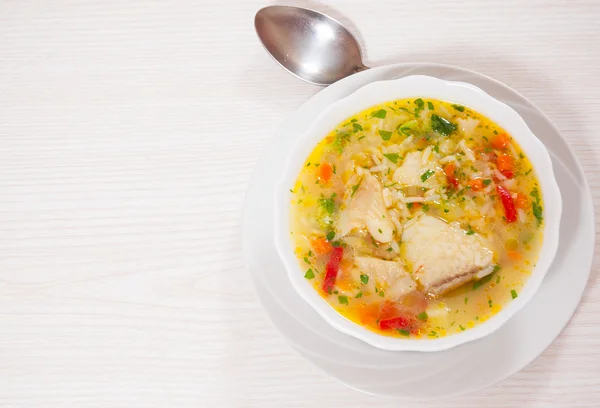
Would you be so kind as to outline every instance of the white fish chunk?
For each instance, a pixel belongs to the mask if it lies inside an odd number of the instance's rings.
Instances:
[[[423,181],[420,177],[429,170],[436,172],[440,170],[439,166],[434,161],[430,161],[431,156],[430,151],[421,152],[417,151],[416,152],[412,152],[407,155],[402,165],[396,169],[393,175],[394,181],[404,186],[415,186],[431,188],[436,185],[435,177],[431,176],[427,180]]]
[[[406,260],[412,265],[413,278],[422,286],[425,292],[434,296],[438,296],[463,284],[474,279],[479,279],[493,272],[493,252],[482,245],[479,236],[475,234],[469,235],[459,227],[447,223],[441,219],[426,215],[422,215],[406,224],[402,238],[405,251]]]
[[[388,243],[394,238],[395,227],[389,215],[384,202],[381,183],[369,172],[365,172],[364,176],[359,186],[354,195],[347,198],[346,202],[341,211],[337,225],[336,235],[342,237],[357,229],[366,228],[370,235],[376,240],[382,243]]]
[[[356,266],[362,273],[367,275],[380,285],[387,287],[386,292],[386,296],[390,299],[397,299],[417,289],[416,284],[411,277],[410,273],[406,271],[402,264],[392,261],[388,261],[370,257],[357,256],[354,261]]]

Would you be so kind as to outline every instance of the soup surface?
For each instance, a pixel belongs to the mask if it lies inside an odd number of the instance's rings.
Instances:
[[[543,206],[540,188],[531,164],[514,140],[504,130],[484,116],[466,107],[435,100],[419,98],[394,101],[370,108],[341,123],[317,145],[306,161],[292,190],[291,236],[297,257],[307,279],[332,307],[348,319],[377,333],[398,337],[435,338],[466,330],[488,319],[516,297],[535,266],[542,242]]]

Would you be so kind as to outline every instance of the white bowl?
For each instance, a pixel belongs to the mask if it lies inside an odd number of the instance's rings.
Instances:
[[[426,76],[409,76],[395,80],[375,82],[361,88],[347,97],[336,102],[318,116],[308,130],[296,142],[286,157],[287,166],[283,169],[275,191],[274,220],[275,246],[293,286],[300,296],[318,312],[331,326],[344,333],[357,338],[377,348],[394,351],[436,351],[445,350],[489,335],[503,325],[535,295],[554,258],[558,247],[560,218],[562,209],[561,195],[554,176],[551,159],[545,147],[531,131],[523,120],[512,108],[496,100],[480,89],[467,83],[448,81]],[[530,277],[516,299],[508,303],[501,311],[485,322],[463,332],[433,339],[406,339],[384,336],[371,331],[349,320],[340,314],[323,299],[306,279],[295,255],[290,233],[291,190],[306,159],[318,143],[342,121],[372,106],[393,100],[419,97],[442,100],[466,106],[486,116],[506,130],[518,143],[531,161],[539,181],[544,203],[544,219],[543,242],[538,261]]]

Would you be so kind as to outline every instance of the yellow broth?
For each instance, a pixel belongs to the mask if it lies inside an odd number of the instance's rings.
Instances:
[[[435,338],[467,330],[488,319],[516,297],[534,268],[542,242],[543,204],[537,178],[531,164],[516,142],[500,127],[482,115],[468,108],[437,100],[419,98],[394,101],[372,107],[346,120],[324,137],[306,160],[292,191],[291,235],[299,263],[305,271],[305,277],[333,308],[352,321],[373,331],[390,336],[420,338]],[[418,296],[408,302],[419,303],[410,328],[382,329],[381,322],[398,301],[386,293],[391,282],[370,278],[355,265],[356,254],[400,263],[412,274],[411,267],[405,257],[400,227],[422,213],[458,224],[467,235],[476,235],[493,254],[494,272],[479,280],[472,280],[453,290],[436,297],[426,293],[417,282]],[[398,227],[391,242],[380,243],[363,228],[341,236],[335,236],[340,213],[359,187],[365,172],[374,176],[380,184],[388,213]],[[420,175],[425,187],[407,185],[394,179],[395,172],[413,152],[419,152],[422,161],[432,168]],[[332,288],[324,291],[324,275],[334,247],[343,247],[343,257]],[[509,191],[517,214],[516,222],[507,222],[507,213],[498,192],[498,184]]]

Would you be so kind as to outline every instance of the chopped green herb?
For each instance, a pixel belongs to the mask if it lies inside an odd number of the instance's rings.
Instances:
[[[440,115],[433,114],[431,117],[431,128],[436,132],[444,136],[448,136],[457,129],[456,125],[446,119],[439,116]]]
[[[427,321],[428,319],[428,314],[424,311],[422,312],[417,316],[419,320],[423,321]]]
[[[380,297],[384,297],[385,295],[384,290],[379,290],[379,293],[378,293]]]
[[[407,136],[415,132],[418,127],[419,123],[417,120],[411,120],[406,122],[399,126],[399,131]]]
[[[392,187],[393,186],[397,184],[397,182],[396,182],[383,186],[386,188]]]
[[[413,205],[413,203],[407,203],[407,207],[408,209],[412,209]]]
[[[497,135],[498,134],[497,130],[494,130],[493,133]]]
[[[337,295],[339,293],[336,289],[336,291],[332,291],[334,292],[332,293]]]
[[[401,335],[405,336],[409,336],[410,334],[411,333],[407,330],[403,329],[397,329],[398,333]]]
[[[496,284],[499,284],[500,283],[500,279],[501,279],[500,275],[497,275],[496,280]]]
[[[329,242],[333,241],[333,240],[335,237],[335,231],[331,230],[333,231],[328,232],[326,236],[326,238]]]
[[[526,173],[525,171],[525,175],[529,175],[532,171],[532,168],[530,168]]]
[[[421,181],[424,182],[430,178],[431,176],[435,174],[435,173],[433,170],[429,169],[423,173],[420,178],[421,178]]]
[[[482,136],[482,138],[486,141],[488,141],[488,138],[486,136]]]
[[[543,219],[542,212],[542,207],[536,202],[532,202],[532,209],[533,213],[537,220],[538,226],[540,225]]]
[[[536,187],[534,188],[533,188],[529,195],[534,198],[535,198],[538,203],[540,201],[540,197],[538,188]]]
[[[311,162],[308,162],[306,165],[306,167],[309,167],[311,164]]]
[[[385,119],[386,117],[387,112],[385,109],[381,109],[372,113],[371,116],[373,118],[378,118]]]
[[[464,300],[464,301],[465,306],[468,302],[468,297],[465,297]]]
[[[439,153],[439,144],[436,144],[433,149],[436,153]]]
[[[304,201],[301,199],[299,199],[297,203],[298,205],[302,203]]]
[[[363,296],[363,292],[362,291],[358,293],[355,297],[356,298],[361,298]]]
[[[333,170],[333,174],[337,174],[337,169],[335,164],[334,163]]]
[[[355,132],[362,131],[363,131],[363,129],[362,125],[361,125],[357,123],[353,123],[353,128]]]
[[[359,141],[365,138],[367,136],[362,135],[364,136],[360,136],[357,140]]]
[[[397,163],[400,156],[398,154],[394,153],[389,153],[391,154],[383,154],[383,156],[387,158],[389,160],[395,164]]]
[[[492,180],[490,179],[485,179],[484,181],[483,179],[483,183],[485,186],[489,186],[492,182]]]
[[[466,235],[471,235],[475,234],[475,230],[474,232],[469,224],[468,227],[468,232],[467,230]]]
[[[393,248],[389,247],[389,249],[388,247],[386,251],[388,252],[392,252],[393,250]]]
[[[347,296],[341,295],[337,297],[340,304],[344,304],[348,305],[348,300]]]
[[[518,297],[518,295],[516,291],[517,290],[512,289],[514,290],[511,290],[511,295],[513,300],[514,299]]]
[[[378,227],[378,231],[381,235],[382,234],[382,230],[379,228]]]
[[[326,211],[329,215],[333,215],[333,214],[335,210],[335,202],[334,198],[337,196],[334,192],[330,198],[319,198],[318,202],[322,209]]]
[[[479,316],[475,316],[475,320],[479,320]]]
[[[360,279],[363,284],[367,284],[369,280],[369,276],[364,274],[361,274],[360,277]]]
[[[382,130],[378,130],[379,135],[381,136],[384,141],[387,141],[391,139],[392,133],[391,131]]]
[[[312,250],[309,250],[308,255],[310,257],[314,256],[313,255],[313,254]]]
[[[430,211],[428,210],[430,209],[428,204],[423,204],[422,207],[422,211],[426,212]]]
[[[489,298],[488,303],[489,307],[492,308],[492,300],[490,299]]]
[[[304,257],[303,259],[305,263],[310,264],[310,262],[308,258],[309,257]]]
[[[432,331],[427,335],[430,337],[436,337],[437,335],[438,334],[434,331]]]
[[[462,112],[464,112],[465,108],[463,106],[454,104],[451,106],[456,110]]]
[[[313,271],[310,267],[306,272],[304,276],[307,279],[313,279],[315,276]]]
[[[522,159],[525,157],[523,153],[519,153],[519,157]]]
[[[352,190],[351,197],[353,197],[360,185],[362,181],[362,179],[359,183],[351,187]]]
[[[419,98],[414,101],[414,102],[419,109],[423,109],[425,104],[423,100],[420,98]]]
[[[429,111],[430,110],[434,110],[435,108],[433,103],[429,101],[427,103]]]
[[[473,283],[473,290],[474,290],[489,282],[491,279],[493,274],[490,274],[486,276]]]
[[[445,210],[444,208],[444,213],[448,213],[450,210],[446,208]]]
[[[294,190],[292,189],[288,190],[293,194],[294,194]]]
[[[493,273],[494,273],[498,272],[501,268],[500,265],[495,265],[493,269]]]
[[[461,325],[459,325],[460,330],[462,331],[466,330],[464,329],[466,328]]]

